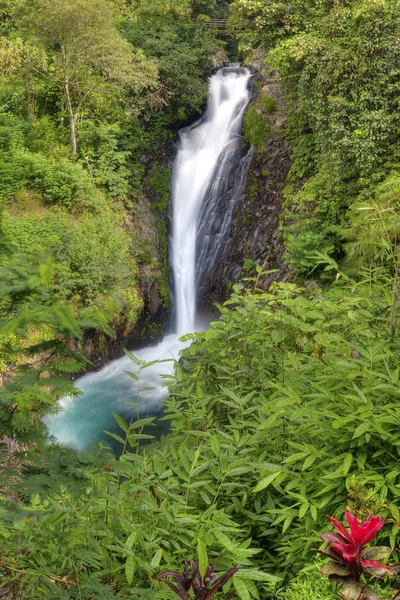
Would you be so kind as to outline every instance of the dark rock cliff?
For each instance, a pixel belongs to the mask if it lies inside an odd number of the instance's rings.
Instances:
[[[270,135],[264,144],[262,149],[255,152],[250,165],[246,186],[235,205],[229,233],[223,248],[214,266],[213,273],[203,288],[199,303],[199,307],[208,308],[212,302],[224,300],[228,297],[233,284],[255,275],[255,264],[261,265],[263,270],[276,270],[276,272],[260,279],[259,284],[266,289],[273,280],[284,281],[289,279],[291,275],[289,266],[284,262],[284,247],[279,225],[282,210],[283,192],[291,165],[291,147],[285,136],[286,115],[284,98],[275,73],[271,71],[259,76],[255,86],[258,90],[252,102],[257,111],[257,99],[263,93],[274,99],[275,108],[272,113],[264,116],[270,123]],[[261,70],[262,60],[257,56],[251,66]]]

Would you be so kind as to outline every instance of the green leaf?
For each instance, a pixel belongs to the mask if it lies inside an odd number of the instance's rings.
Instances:
[[[235,575],[235,578],[249,579],[253,581],[259,581],[270,582],[274,583],[283,579],[281,577],[264,572],[253,569],[245,569],[241,568]]]
[[[299,519],[301,519],[304,517],[308,510],[309,506],[309,502],[307,500],[300,506],[299,513]]]
[[[147,418],[140,419],[130,424],[129,429],[130,430],[139,429],[145,426],[151,425],[155,420],[155,417],[145,417]]]
[[[224,387],[221,387],[221,390],[230,398],[236,402],[239,402],[240,400],[236,393],[232,390]]]
[[[242,600],[251,600],[251,597],[245,582],[244,580],[239,578],[238,578],[236,574],[233,578],[233,584],[237,593],[239,598]]]
[[[253,488],[252,492],[255,493],[261,491],[270,485],[283,471],[278,471],[271,474],[259,481],[257,485]]]
[[[125,563],[125,574],[129,585],[132,583],[134,576],[136,568],[136,562],[134,557],[129,555]]]
[[[127,538],[126,545],[131,549],[132,549],[136,541],[138,534],[136,530],[135,532],[131,533],[129,537]]]
[[[295,517],[295,514],[291,514],[293,515],[290,515],[285,519],[284,524],[282,529],[282,533],[285,533],[288,529],[290,526],[292,522]]]
[[[377,547],[369,547],[363,550],[361,557],[362,560],[373,560],[377,562],[381,561],[389,557],[393,550],[390,547],[380,546]]]
[[[125,374],[128,375],[128,376],[136,381],[139,381],[139,377],[135,374],[131,372],[127,371],[124,371]]]
[[[353,459],[353,455],[349,453],[348,452],[345,456],[342,467],[343,476],[346,476],[348,473],[350,469]]]
[[[213,532],[216,539],[226,548],[231,552],[236,552],[237,550],[237,545],[225,534],[221,531],[217,530],[214,530]]]
[[[116,413],[114,412],[112,413],[114,418],[117,422],[121,429],[126,433],[128,432],[128,425],[124,419],[119,415]]]
[[[313,465],[317,458],[317,456],[316,454],[312,454],[308,456],[304,462],[302,467],[302,471],[306,470],[308,468]]]
[[[201,446],[199,446],[196,450],[195,454],[192,461],[190,468],[190,473],[192,474],[194,470],[200,455],[201,451]]]
[[[132,362],[138,366],[140,366],[140,362],[139,359],[137,359],[133,353],[126,349],[124,349],[124,352]]]
[[[352,439],[358,438],[359,437],[363,434],[367,432],[370,428],[370,423],[371,422],[367,421],[363,423],[361,423],[355,430]]]
[[[124,445],[125,444],[125,440],[116,434],[108,431],[104,430],[104,433],[108,435],[117,441]]]
[[[159,566],[163,555],[163,549],[159,548],[161,549],[158,549],[153,558],[151,562],[151,567],[155,568]]]
[[[208,564],[208,558],[206,545],[202,539],[198,538],[197,549],[197,553],[199,568],[199,572],[202,579],[204,579]]]
[[[310,508],[311,515],[313,519],[315,522],[317,521],[318,511],[316,506],[315,505],[311,505]]]
[[[216,457],[218,457],[220,453],[220,441],[218,435],[213,434],[210,438],[210,444],[212,452],[214,453]]]

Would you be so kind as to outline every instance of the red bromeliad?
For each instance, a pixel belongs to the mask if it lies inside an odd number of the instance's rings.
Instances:
[[[320,552],[331,559],[322,569],[323,573],[329,576],[329,578],[342,584],[342,599],[347,600],[379,600],[379,596],[371,588],[361,581],[361,574],[368,574],[379,578],[387,574],[395,574],[394,570],[376,561],[384,559],[390,555],[391,549],[387,547],[364,547],[373,540],[376,534],[384,526],[384,517],[372,516],[366,521],[359,524],[355,516],[345,511],[345,516],[349,525],[349,530],[340,522],[328,515],[337,532],[331,532],[321,535],[323,541],[331,543],[326,549]]]

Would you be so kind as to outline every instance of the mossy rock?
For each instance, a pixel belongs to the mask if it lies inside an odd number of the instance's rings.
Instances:
[[[264,115],[259,113],[254,105],[251,105],[246,112],[244,117],[243,128],[244,139],[255,148],[257,152],[261,152],[264,148],[266,141],[270,138],[272,131],[271,125],[268,119]]]

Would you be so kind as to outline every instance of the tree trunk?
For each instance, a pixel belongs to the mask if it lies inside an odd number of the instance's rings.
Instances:
[[[64,82],[65,96],[66,94],[66,101],[69,114],[70,126],[70,141],[72,156],[76,155],[77,151],[76,131],[76,127],[77,115],[75,115],[72,106],[70,94],[69,80],[67,76]]]

